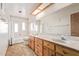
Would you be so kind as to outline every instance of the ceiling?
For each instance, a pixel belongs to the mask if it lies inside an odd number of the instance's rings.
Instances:
[[[36,10],[36,7],[40,4],[36,3],[3,3],[2,5],[3,13],[7,15],[15,16],[27,18],[30,14],[31,15],[32,12],[35,8]],[[0,5],[0,11],[1,9],[1,3]]]

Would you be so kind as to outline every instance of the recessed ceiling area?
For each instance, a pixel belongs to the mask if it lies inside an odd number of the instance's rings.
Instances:
[[[1,10],[1,6],[5,14],[13,16],[15,16],[27,18],[32,12],[39,4],[40,3],[2,3],[2,6],[1,5],[0,3],[0,10]],[[1,11],[0,12],[1,15]]]

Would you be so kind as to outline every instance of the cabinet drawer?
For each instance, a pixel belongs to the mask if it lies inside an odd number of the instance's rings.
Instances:
[[[44,46],[45,46],[53,50],[54,50],[54,44],[50,42],[46,41],[44,41]]]
[[[35,45],[42,45],[42,43],[38,42],[35,41]]]
[[[35,38],[35,43],[37,44],[41,44],[42,46],[42,39],[38,38]]]
[[[44,46],[49,47],[50,47],[50,43],[48,41],[44,41]]]

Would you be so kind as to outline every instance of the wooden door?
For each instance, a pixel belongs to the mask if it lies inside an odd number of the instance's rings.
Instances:
[[[75,13],[71,15],[71,35],[74,36],[79,36],[79,12],[77,13]]]

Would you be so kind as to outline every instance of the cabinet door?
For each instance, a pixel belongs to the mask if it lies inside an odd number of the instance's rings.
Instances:
[[[55,56],[55,51],[54,51],[50,49],[49,50],[49,56]]]
[[[53,50],[54,50],[54,44],[48,41],[44,41],[44,46],[45,46]]]
[[[49,54],[49,49],[48,48],[44,46],[43,49],[43,54],[44,56],[48,56]]]
[[[35,52],[38,56],[42,56],[43,55],[42,51],[43,51],[42,43],[42,39],[38,38],[35,37]]]
[[[62,55],[64,55],[63,51],[63,47],[59,45],[56,45],[56,53],[58,53]]]
[[[38,56],[42,56],[42,50],[37,47],[35,47],[35,52]]]

